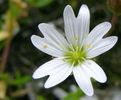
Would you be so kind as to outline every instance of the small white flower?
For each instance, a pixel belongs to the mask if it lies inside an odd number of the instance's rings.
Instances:
[[[65,36],[64,36],[57,31],[54,27],[54,26],[48,24],[42,23],[38,26],[40,30],[43,34],[44,38],[34,35],[31,38],[32,44],[40,50],[56,58],[52,59],[54,60],[49,61],[41,66],[34,72],[33,77],[35,79],[41,78],[45,76],[49,75],[49,77],[44,85],[46,89],[54,86],[60,83],[66,79],[72,72],[77,83],[84,93],[89,96],[92,96],[94,91],[91,82],[90,78],[92,77],[93,78],[99,82],[102,83],[106,82],[107,78],[105,73],[100,66],[90,59],[99,55],[107,51],[113,47],[116,43],[117,42],[117,38],[116,36],[112,36],[105,38],[102,37],[108,32],[112,25],[108,22],[104,22],[98,25],[89,33],[90,19],[90,13],[88,8],[86,5],[82,5],[79,11],[79,13],[77,17],[75,17],[74,13],[71,6],[67,5],[64,10],[63,16],[64,16]]]

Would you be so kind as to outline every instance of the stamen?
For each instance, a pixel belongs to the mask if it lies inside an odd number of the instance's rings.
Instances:
[[[84,61],[86,57],[86,53],[85,52],[83,48],[82,50],[79,46],[75,46],[76,47],[69,48],[67,53],[66,51],[65,57],[65,61],[66,61],[71,64],[71,65],[76,66],[80,64]]]

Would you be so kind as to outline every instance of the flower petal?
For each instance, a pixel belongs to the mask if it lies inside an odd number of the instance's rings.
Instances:
[[[55,69],[60,67],[60,66],[64,64],[64,62],[60,59],[56,58],[52,60],[47,62],[48,63],[46,63],[42,65],[34,72],[32,77],[35,79],[41,78],[45,76],[50,75],[51,71],[55,70]]]
[[[92,58],[97,56],[107,51],[113,47],[116,43],[118,39],[118,37],[114,36],[110,36],[110,37],[100,40],[94,47],[89,50],[88,51],[88,55],[87,53],[88,57],[88,58]]]
[[[79,86],[86,95],[91,96],[92,96],[94,91],[93,90],[93,89],[90,79],[86,74],[85,72],[84,74],[84,70],[80,67],[82,66],[78,67],[76,67],[73,69],[73,73],[76,81]]]
[[[86,73],[87,74],[91,77],[98,81],[98,82],[102,83],[106,82],[107,78],[105,73],[101,67],[93,61],[91,60],[86,60],[84,64],[83,65],[85,66],[82,66]]]
[[[66,63],[63,65],[58,66],[61,67],[56,70],[53,70],[50,75],[50,76],[47,80],[45,84],[45,88],[49,88],[54,86],[60,83],[66,79],[71,73],[72,72],[72,68],[69,64],[68,66]]]
[[[64,20],[64,24],[66,37],[69,42],[73,44],[75,44],[75,35],[77,32],[76,33],[76,28],[75,24],[76,26],[75,20],[76,20],[72,7],[69,5],[67,5],[64,10],[63,14]]]
[[[58,47],[59,46],[61,47],[59,48],[63,48],[67,47],[67,43],[68,44],[66,40],[63,35],[58,32],[53,25],[48,24],[44,23],[39,24],[38,26],[40,30],[44,36],[44,38],[45,38],[52,44]]]
[[[55,57],[59,57],[63,55],[63,51],[59,50],[59,49],[54,47],[54,46],[49,44],[49,42],[48,44],[46,39],[45,41],[45,39],[35,35],[32,35],[31,38],[31,40],[34,46],[43,52],[44,52]]]
[[[90,17],[90,13],[88,7],[86,5],[82,5],[79,11],[78,18],[77,16],[78,29],[78,33],[80,40],[81,45],[82,43],[85,38],[89,33]]]
[[[85,40],[85,45],[91,45],[91,47],[97,43],[99,40],[100,42],[100,38],[101,40],[103,36],[110,30],[111,26],[112,25],[108,22],[104,22],[98,25],[91,31],[87,37],[86,42]]]

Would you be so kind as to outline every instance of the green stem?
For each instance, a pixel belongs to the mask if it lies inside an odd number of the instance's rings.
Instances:
[[[12,31],[13,33],[13,27],[14,29],[13,24],[13,19],[10,11],[8,11],[6,15],[6,29],[7,27],[6,31],[8,32],[9,36],[7,42],[6,40],[6,44],[3,52],[2,59],[1,70],[0,71],[1,73],[5,71],[4,70],[6,66],[7,62],[10,49],[11,42],[13,34]]]

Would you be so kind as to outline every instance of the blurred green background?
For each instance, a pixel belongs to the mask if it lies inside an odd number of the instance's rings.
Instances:
[[[64,0],[0,0],[0,100],[121,100],[121,95],[120,97],[121,91],[121,38],[120,40],[121,34],[121,0]],[[43,85],[47,77],[41,79],[35,80],[32,79],[32,75],[35,70],[39,66],[48,61],[52,59],[52,57],[36,49],[32,44],[30,40],[31,35],[35,34],[42,36],[42,34],[38,28],[38,24],[43,22],[48,23],[52,23],[57,26],[58,30],[63,31],[63,13],[64,7],[68,4],[72,6],[76,15],[77,15],[79,9],[82,4],[87,4],[90,10],[91,18],[90,30],[91,29],[98,24],[105,21],[108,21],[112,23],[112,28],[108,34],[107,32],[107,36],[112,35],[118,36],[119,38],[118,42],[113,49],[103,54],[95,59],[98,64],[103,68],[107,75],[108,80],[105,84],[101,84],[93,80],[93,86],[96,94],[92,97],[86,97],[78,87],[72,75],[65,81],[58,85],[54,87],[49,89],[44,89]]]

